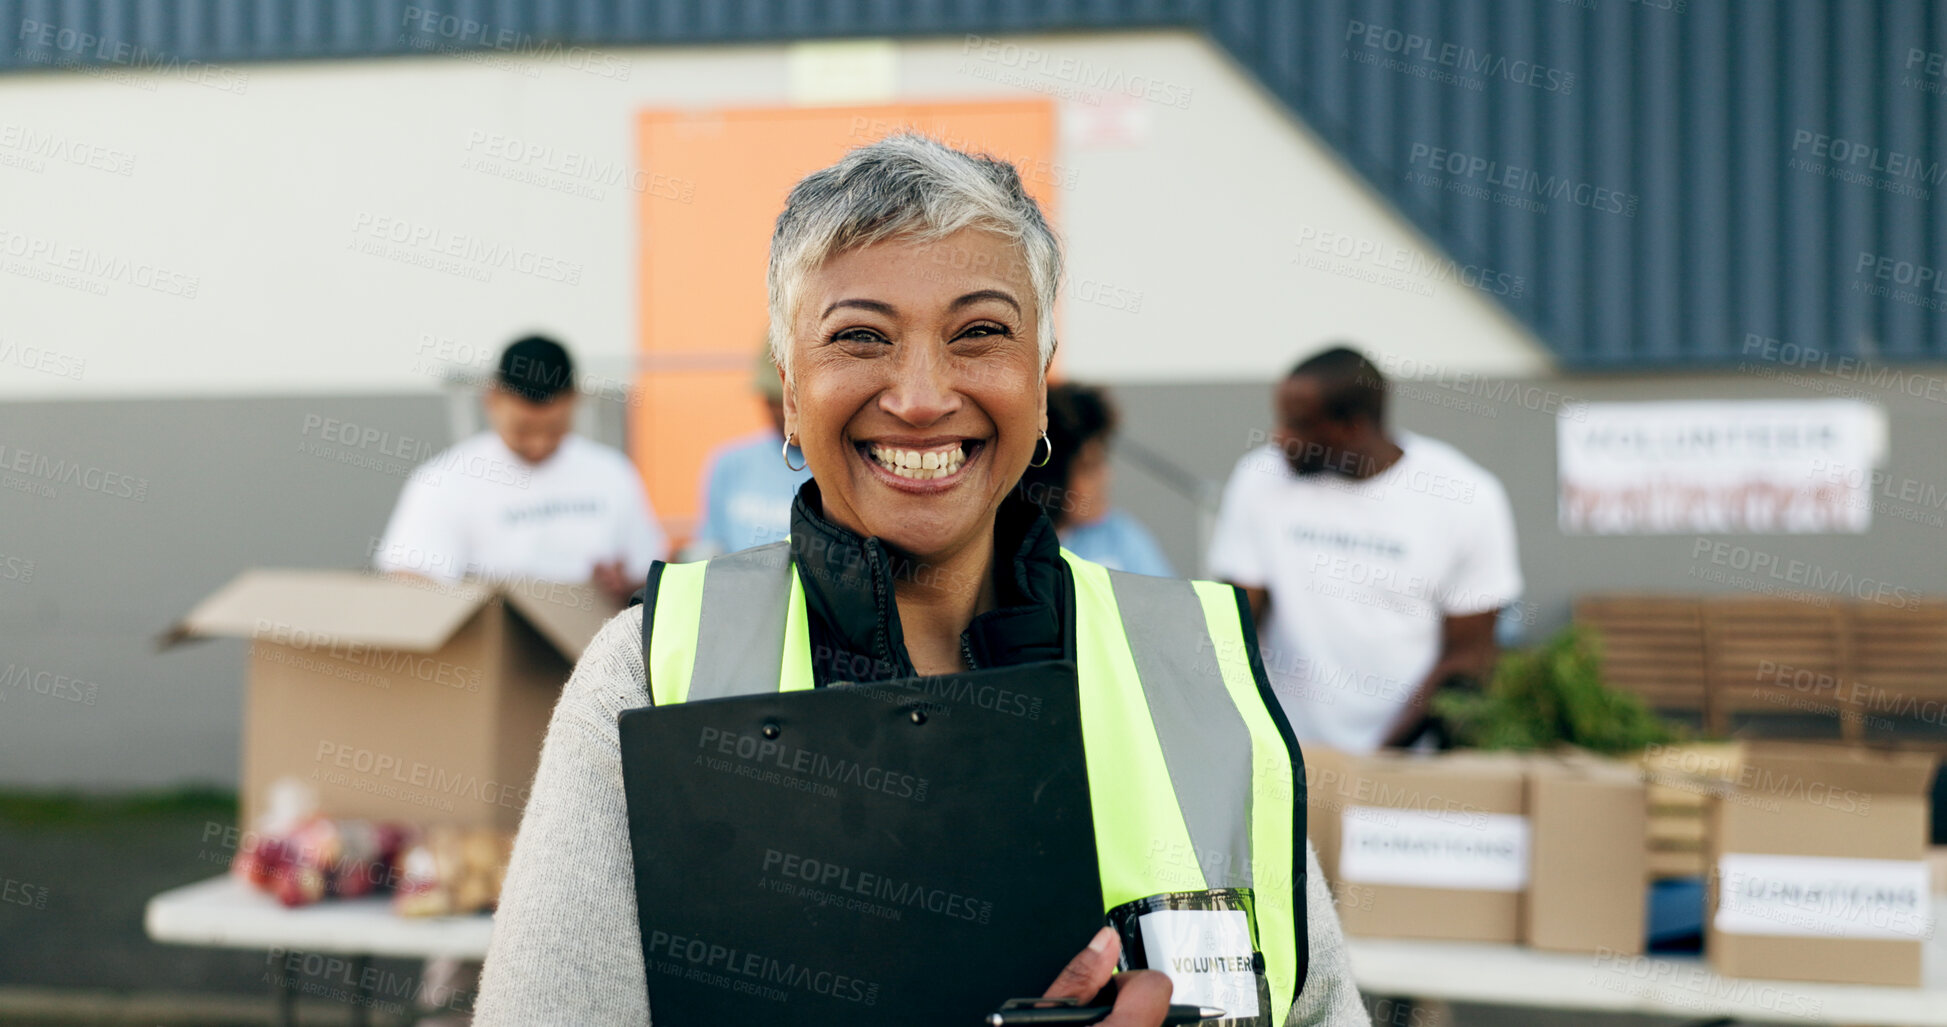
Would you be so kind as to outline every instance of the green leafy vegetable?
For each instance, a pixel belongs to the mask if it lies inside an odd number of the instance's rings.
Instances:
[[[1475,693],[1444,691],[1434,696],[1433,711],[1447,721],[1458,745],[1486,749],[1535,750],[1570,744],[1604,754],[1621,754],[1674,740],[1678,729],[1652,712],[1639,696],[1608,687],[1602,682],[1599,638],[1588,628],[1570,626],[1536,647],[1504,654],[1487,689]]]

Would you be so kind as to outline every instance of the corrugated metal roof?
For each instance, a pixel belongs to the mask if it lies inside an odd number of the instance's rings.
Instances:
[[[1523,319],[1573,368],[1721,367],[1751,358],[1821,363],[1864,354],[1888,361],[1947,358],[1947,239],[1935,193],[1947,185],[1947,11],[1937,4],[1896,0],[1132,0],[445,0],[0,0],[0,24],[12,28],[0,70],[28,70],[72,63],[105,69],[484,49],[533,54],[557,44],[608,46],[1183,26],[1207,32],[1451,253],[1477,285]]]

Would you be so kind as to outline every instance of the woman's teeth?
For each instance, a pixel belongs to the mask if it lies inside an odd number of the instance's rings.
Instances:
[[[948,477],[957,472],[965,462],[966,456],[963,448],[957,445],[947,449],[935,450],[912,450],[874,445],[869,447],[870,455],[875,462],[900,477],[918,480],[925,480]]]

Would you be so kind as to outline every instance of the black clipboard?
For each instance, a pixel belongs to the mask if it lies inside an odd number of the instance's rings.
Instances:
[[[651,1018],[658,1027],[788,1023],[802,1027],[977,1023],[1010,996],[1039,994],[1104,922],[1074,665],[1050,662],[935,677],[757,695],[624,711],[618,725]]]

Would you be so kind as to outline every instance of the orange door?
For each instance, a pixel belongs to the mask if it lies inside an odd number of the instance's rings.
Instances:
[[[638,120],[641,203],[638,405],[631,416],[630,448],[665,527],[679,542],[692,536],[701,515],[701,469],[710,450],[726,440],[760,429],[767,419],[750,386],[751,365],[767,324],[766,273],[771,231],[789,188],[807,173],[835,162],[847,150],[898,131],[919,130],[957,147],[1013,161],[1051,221],[1055,216],[1055,113],[1052,101],[1034,101],[840,108],[784,108],[643,112]]]

